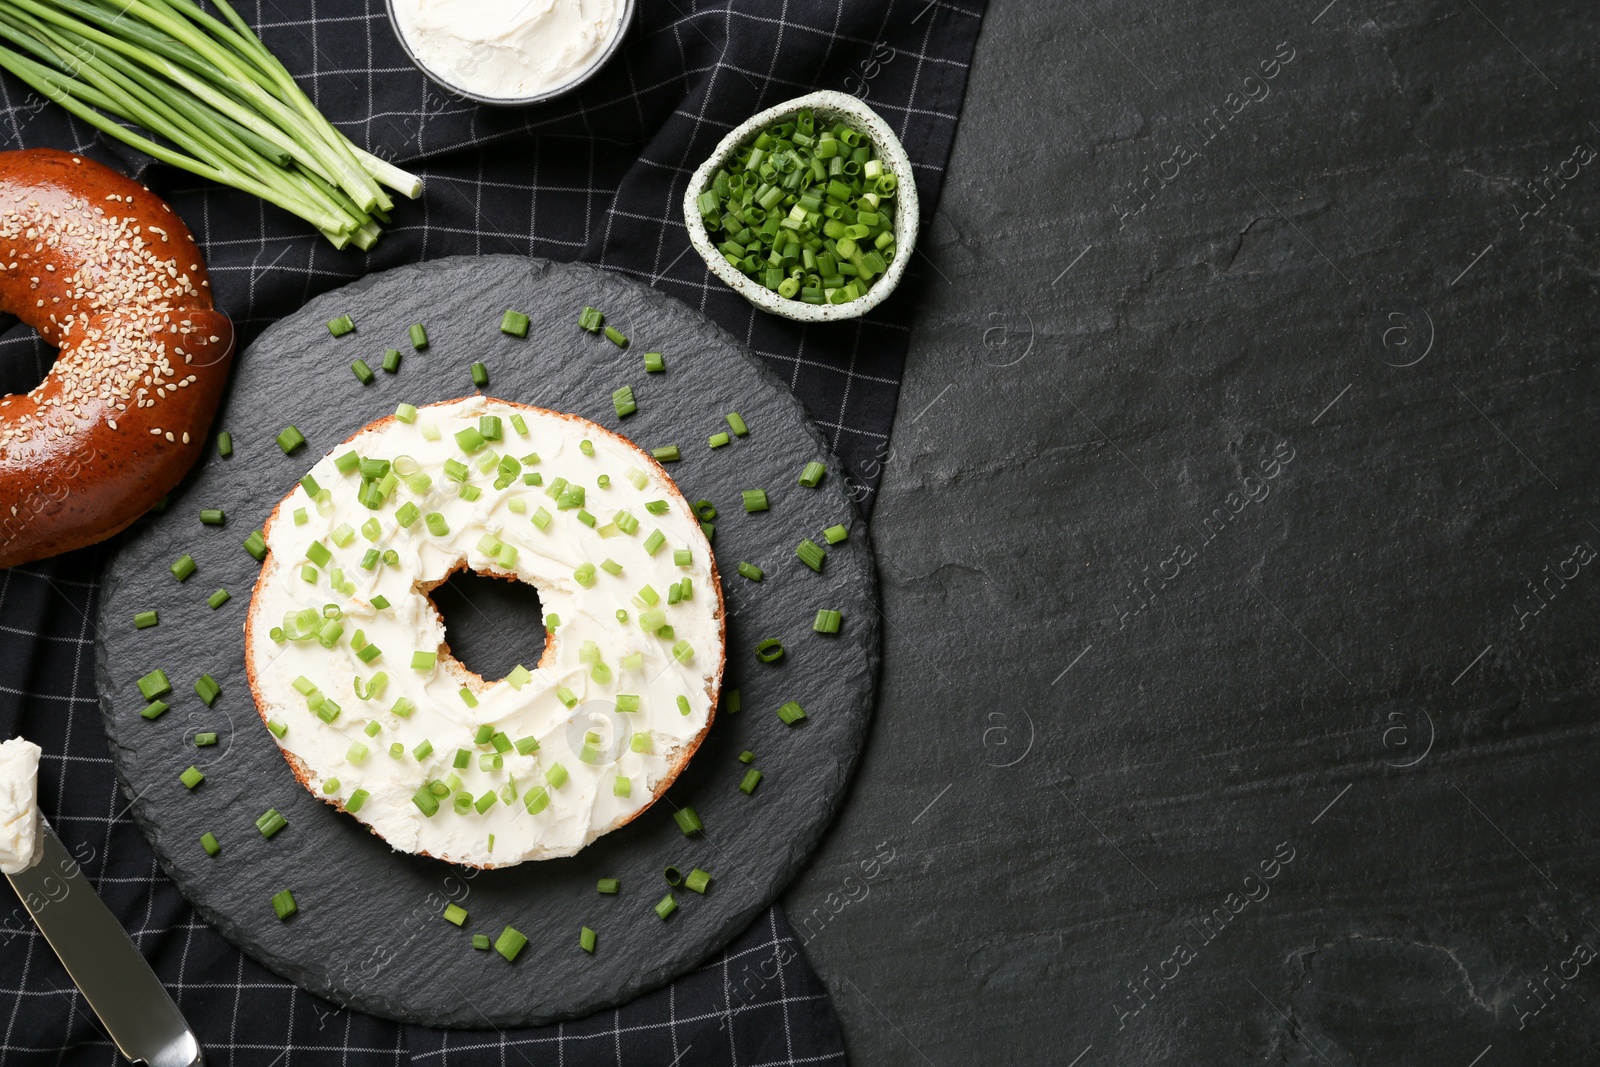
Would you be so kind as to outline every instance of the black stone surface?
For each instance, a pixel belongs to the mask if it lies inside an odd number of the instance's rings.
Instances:
[[[688,970],[741,932],[797,872],[839,804],[871,715],[880,645],[872,553],[838,467],[792,393],[741,345],[688,306],[640,284],[594,268],[501,256],[447,259],[385,272],[319,298],[265,332],[244,355],[217,426],[233,432],[235,455],[208,459],[166,510],[128,538],[105,569],[98,682],[107,735],[133,813],[167,872],[208,922],[267,967],[340,1004],[402,1021],[465,1027],[528,1025],[579,1016],[623,1002]],[[471,394],[470,362],[487,364],[490,395],[581,414],[651,447],[677,442],[685,458],[671,469],[684,494],[719,505],[715,543],[728,611],[728,665],[724,688],[741,690],[744,711],[720,714],[708,738],[663,802],[571,858],[478,873],[399,853],[300,787],[257,716],[244,674],[242,628],[258,566],[240,544],[315,459],[400,402],[420,404]],[[503,627],[466,626],[461,653],[470,663],[527,662],[543,638],[537,616]],[[680,910],[664,923],[652,907],[669,890],[660,873],[667,864],[709,869],[715,878],[706,896],[679,890]],[[173,709],[155,723],[141,719],[137,677],[164,668],[174,686]],[[795,544],[840,521],[852,531],[815,575],[794,556]],[[530,938],[515,964],[469,947],[471,933],[496,935],[511,924]],[[575,324],[584,305],[595,304],[633,341],[625,351]],[[376,367],[389,346],[406,352],[400,371],[361,387],[347,365],[360,356]],[[744,415],[751,434],[714,453],[704,444],[730,410]],[[498,332],[502,310],[522,309],[534,322],[526,341]],[[819,607],[840,608],[848,620],[837,638],[812,633]],[[788,653],[772,666],[756,662],[751,648],[768,635],[784,639]],[[746,747],[767,776],[751,797],[738,792]],[[291,421],[307,436],[308,447],[284,457],[273,437]],[[619,421],[609,396],[619,384],[632,384],[640,410]],[[676,806],[694,806],[706,832],[687,839],[671,818]],[[290,827],[266,841],[253,823],[270,806],[285,814]],[[766,487],[772,510],[747,516],[739,505],[741,489]],[[802,465],[823,458],[830,470],[819,490],[795,485]],[[191,689],[204,671],[221,683],[222,695],[208,710]],[[280,924],[269,899],[288,887],[300,913]],[[799,700],[810,718],[791,729],[774,712],[784,701]],[[166,566],[187,551],[199,570],[179,585]],[[357,332],[333,339],[324,322],[348,312]],[[470,911],[465,930],[438,917],[452,900]],[[424,322],[431,347],[412,353],[406,328]],[[200,526],[199,508],[223,507],[226,527]],[[193,763],[207,778],[192,794],[177,779]],[[216,749],[195,749],[190,738],[199,730],[222,733]],[[135,632],[133,612],[158,609],[160,625]],[[646,375],[641,354],[663,351],[667,371]],[[740,559],[767,570],[759,585],[735,574]],[[578,948],[581,925],[599,931],[593,958]],[[221,855],[208,859],[198,842],[208,830],[221,840]],[[234,600],[213,613],[204,599],[220,585]],[[620,877],[620,895],[598,896],[597,878]]]
[[[850,802],[784,906],[834,993],[856,1064],[1447,1066],[1593,1063],[1600,1040],[1600,958],[1600,851],[1600,560],[1578,566],[1575,545],[1600,546],[1597,488],[1600,160],[1568,164],[1579,144],[1598,149],[1592,2],[993,3],[986,17],[945,193],[920,246],[921,305],[874,525],[887,616],[883,694]],[[1164,160],[1223,106],[1225,130],[1175,172]],[[1265,480],[1259,465],[1284,441],[1295,457]],[[1260,79],[1284,41],[1295,57]],[[1295,855],[1263,881],[1281,845]]]

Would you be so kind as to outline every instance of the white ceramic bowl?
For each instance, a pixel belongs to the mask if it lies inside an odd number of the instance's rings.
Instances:
[[[904,274],[915,245],[919,227],[919,203],[911,163],[897,137],[883,118],[856,97],[833,91],[822,91],[799,97],[760,112],[730,132],[691,177],[683,202],[683,216],[691,243],[713,273],[757,307],[783,317],[804,322],[834,321],[858,317],[875,307],[891,294]],[[809,107],[821,121],[849,123],[869,139],[881,160],[900,179],[893,200],[895,210],[894,227],[896,253],[886,272],[858,299],[842,304],[812,304],[781,296],[743,274],[719,252],[701,219],[697,204],[698,195],[710,186],[718,169],[729,164],[736,149],[763,129]]]
[[[453,83],[447,73],[435,69],[421,60],[415,52],[401,27],[400,21],[394,10],[393,0],[386,0],[385,4],[391,28],[406,55],[423,74],[450,94],[484,104],[505,107],[524,106],[544,102],[567,93],[586,82],[614,56],[631,26],[637,5],[636,0],[621,0],[616,29],[609,41],[590,63],[566,81],[539,94],[514,98],[486,96],[463,88]]]

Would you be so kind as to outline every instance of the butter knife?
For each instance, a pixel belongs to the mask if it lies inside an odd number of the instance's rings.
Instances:
[[[41,859],[22,873],[7,876],[23,903],[122,1054],[131,1061],[155,1067],[202,1067],[203,1055],[195,1035],[152,969],[96,892],[47,822],[41,821]]]

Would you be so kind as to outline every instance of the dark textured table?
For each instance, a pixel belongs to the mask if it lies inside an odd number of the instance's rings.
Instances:
[[[922,302],[874,527],[887,615],[883,698],[849,804],[786,905],[847,1026],[853,1062],[868,1064],[1406,1064],[1415,1067],[1591,1062],[1600,1033],[1600,920],[1595,903],[1600,609],[1594,430],[1600,414],[1593,336],[1600,319],[1593,4],[1420,3],[1037,4],[996,0],[984,26],[947,188],[919,256]]]

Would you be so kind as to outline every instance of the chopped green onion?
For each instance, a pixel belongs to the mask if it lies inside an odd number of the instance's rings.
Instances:
[[[152,627],[157,625],[159,621],[158,611],[153,610],[137,612],[134,616],[134,624],[137,630]]]
[[[677,908],[676,900],[671,892],[670,892],[656,904],[654,909],[659,918],[663,920],[667,919]]]
[[[604,321],[604,314],[595,308],[586,306],[580,314],[579,323],[580,327],[590,332],[598,332]]]
[[[269,839],[288,826],[287,820],[274,808],[270,808],[255,821],[256,827],[262,836]]]
[[[839,633],[842,617],[841,613],[835,610],[821,609],[817,613],[813,626],[814,632],[823,633]]]
[[[425,516],[424,522],[431,535],[443,537],[449,533],[449,526],[441,513],[431,512]]]
[[[275,894],[271,899],[271,904],[277,917],[281,921],[286,921],[298,911],[298,906],[291,892],[286,889]]]
[[[530,735],[517,739],[514,745],[516,751],[521,755],[526,756],[538,750],[540,746],[536,737]]]
[[[847,539],[848,535],[848,529],[842,524],[827,528],[824,532],[824,536],[829,544],[836,544]]]
[[[194,743],[196,747],[207,747],[216,745],[218,742],[218,734],[215,732],[201,732],[194,735]]]
[[[637,409],[637,404],[631,386],[625,385],[613,391],[612,400],[616,414],[620,418],[634,413]]]
[[[268,719],[266,724],[270,732],[277,738],[282,739],[288,731],[287,725],[276,719]]]
[[[583,951],[593,954],[595,950],[597,936],[595,931],[587,926],[582,926],[580,933],[580,946]]]
[[[792,726],[806,718],[806,714],[799,704],[791,701],[786,703],[779,708],[777,714],[786,725]]]
[[[766,491],[762,489],[745,490],[742,494],[744,510],[748,513],[766,511],[770,507]]]
[[[526,945],[528,939],[521,933],[510,926],[506,926],[495,942],[494,949],[509,962],[514,960]]]
[[[262,531],[258,529],[251,532],[243,542],[243,547],[258,561],[263,561],[267,550]]]
[[[814,488],[819,485],[827,470],[823,463],[816,461],[812,461],[807,464],[799,477],[798,484],[803,487]]]
[[[742,706],[741,691],[738,689],[728,690],[724,695],[723,703],[726,712],[731,714],[741,712]]]
[[[225,521],[225,515],[223,509],[201,509],[199,513],[200,522],[205,525],[223,525]]]
[[[499,416],[485,415],[480,416],[478,431],[481,437],[486,441],[497,441],[502,439],[502,422]]]
[[[409,339],[414,349],[420,351],[428,348],[429,342],[425,327],[421,324],[414,324],[409,329]]]
[[[618,347],[626,348],[628,344],[628,338],[612,326],[605,326],[604,331],[605,337]]]
[[[486,387],[488,383],[488,375],[486,367],[482,362],[474,362],[471,366],[471,376],[475,385],[480,388]]]
[[[796,554],[809,568],[818,573],[822,571],[826,554],[821,548],[808,539],[803,539],[796,550]]]
[[[436,814],[439,806],[437,798],[433,796],[428,786],[424,785],[413,794],[412,801],[426,817],[430,818]]]
[[[201,675],[194,684],[194,689],[197,694],[207,706],[213,705],[221,690],[219,685],[210,674],[206,673]]]
[[[467,749],[458,749],[454,754],[452,766],[456,769],[465,769],[469,767],[471,760],[472,753]]]
[[[750,768],[744,775],[739,785],[739,790],[747,795],[751,795],[763,777],[763,772],[754,768]]]
[[[775,638],[767,638],[758,643],[755,649],[755,655],[761,662],[768,663],[776,661],[784,655],[784,647],[781,641]]]
[[[365,762],[369,754],[369,749],[365,744],[358,742],[353,742],[347,750],[345,759],[352,764],[359,766]]]
[[[323,794],[333,794],[339,792],[340,784],[337,778],[331,778],[324,782],[322,788]]]
[[[170,565],[169,569],[176,579],[180,582],[186,581],[197,569],[196,563],[191,555],[184,554]]]
[[[397,373],[401,363],[402,357],[401,352],[397,349],[391,349],[386,350],[381,366],[384,371],[391,374]]]
[[[693,868],[684,880],[684,887],[700,894],[704,894],[712,879],[712,874],[700,868]]]
[[[712,435],[708,438],[708,443],[709,447],[714,449],[722,447],[730,443],[731,437],[725,432],[719,432]]]
[[[748,427],[740,414],[736,412],[731,412],[726,415],[726,421],[736,436],[746,436],[748,433]]]
[[[291,425],[283,429],[276,437],[276,442],[285,455],[292,453],[298,448],[305,444],[306,440],[303,434],[295,426]]]
[[[664,361],[661,353],[657,352],[645,353],[643,358],[647,373],[658,373],[664,370]]]
[[[432,670],[436,666],[437,658],[437,652],[414,651],[411,661],[411,667],[415,670]]]
[[[531,814],[539,814],[549,805],[550,799],[548,792],[543,786],[536,785],[529,788],[524,795],[524,802],[526,810]]]
[[[157,719],[169,709],[169,705],[165,702],[160,700],[154,700],[144,709],[140,713],[143,718],[149,721],[153,721]]]
[[[615,878],[600,878],[597,883],[597,891],[602,894],[610,895],[614,895],[618,893],[620,889],[620,881]]]
[[[216,445],[219,456],[223,458],[230,457],[233,453],[233,440],[230,431],[221,431],[217,434]]]
[[[370,798],[370,793],[363,789],[357,788],[351,795],[345,803],[345,811],[352,813],[359,812],[364,805],[366,800]]]
[[[332,336],[339,337],[354,331],[355,327],[351,315],[344,314],[327,321],[327,328]]]
[[[521,338],[527,337],[530,319],[526,314],[513,310],[506,310],[503,315],[500,326],[500,332]]]
[[[652,743],[649,735],[644,733],[635,733],[630,740],[630,750],[636,753],[648,753],[652,751]]]
[[[755,758],[755,752],[748,750],[744,750],[738,757],[739,761],[746,764],[752,763]]]
[[[646,538],[643,544],[644,550],[653,557],[665,542],[666,538],[662,531],[658,529]]]
[[[471,940],[472,947],[476,950],[485,951],[491,948],[491,941],[487,934],[474,934]]]
[[[688,836],[703,829],[703,825],[695,810],[691,807],[683,807],[674,812],[673,818],[677,825],[684,835]]]
[[[586,438],[579,441],[579,450],[583,455],[591,457],[594,455],[594,447],[591,440]]]
[[[411,424],[415,422],[419,410],[413,405],[406,403],[402,403],[397,406],[394,414],[396,419],[402,423]]]
[[[625,798],[631,796],[631,782],[629,778],[621,775],[615,777],[613,785],[613,796]]]
[[[219,608],[231,599],[231,594],[224,588],[219,588],[207,598],[207,603],[210,608],[214,610]]]
[[[558,789],[569,780],[569,773],[560,762],[552,764],[545,772],[546,780],[551,788]]]
[[[212,832],[207,832],[201,835],[200,842],[207,855],[214,857],[221,851],[219,842]]]
[[[195,766],[189,766],[180,776],[180,780],[185,787],[191,791],[204,781],[204,775]]]
[[[675,659],[681,663],[688,663],[693,657],[693,649],[691,644],[686,640],[679,640],[673,645],[672,652]],[[683,713],[687,714],[687,710]]]
[[[370,384],[376,375],[364,359],[357,358],[350,364],[350,368],[353,373],[363,385]]]
[[[448,903],[443,911],[443,918],[457,927],[463,926],[468,917],[468,911],[453,903]]]
[[[750,580],[760,582],[764,576],[764,573],[762,569],[750,563],[741,561],[738,565],[737,570],[740,575]]]

